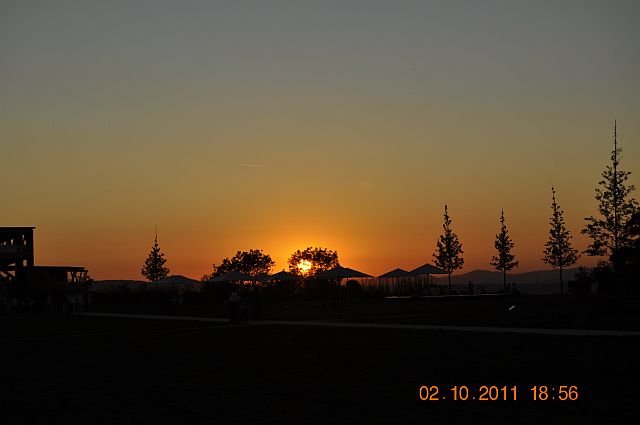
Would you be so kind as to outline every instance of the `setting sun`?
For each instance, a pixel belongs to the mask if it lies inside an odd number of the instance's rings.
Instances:
[[[312,264],[310,261],[306,260],[301,260],[297,265],[298,268],[300,272],[304,275],[308,274],[312,266]]]

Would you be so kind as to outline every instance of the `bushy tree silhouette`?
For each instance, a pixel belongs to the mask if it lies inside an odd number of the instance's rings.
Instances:
[[[223,275],[231,271],[235,271],[255,277],[259,275],[264,275],[269,274],[275,263],[268,254],[263,253],[262,250],[256,249],[251,249],[248,251],[239,251],[231,258],[225,258],[220,265],[212,264],[214,271],[212,277]]]
[[[151,282],[156,282],[166,277],[170,271],[168,267],[163,267],[167,261],[160,249],[157,239],[157,234],[156,234],[152,248],[141,270],[141,274]]]
[[[297,250],[296,252],[292,253],[288,260],[289,270],[291,272],[306,277],[314,277],[319,273],[326,270],[332,269],[339,265],[338,253],[335,251],[320,247],[307,247],[304,251]]]
[[[451,220],[448,214],[448,208],[445,203],[444,212],[443,234],[439,236],[437,243],[436,253],[433,254],[435,260],[436,266],[446,271],[448,275],[448,284],[449,294],[451,291],[451,276],[452,272],[463,267],[464,263],[464,260],[461,255],[463,252],[461,243],[459,241],[458,237],[451,228]]]
[[[602,256],[609,255],[615,272],[616,268],[616,259],[620,250],[631,246],[633,238],[629,231],[630,227],[628,224],[633,214],[638,211],[638,202],[630,195],[636,188],[626,183],[631,172],[623,171],[618,168],[622,151],[617,145],[617,123],[614,122],[614,145],[611,155],[611,165],[607,165],[596,190],[596,198],[600,217],[591,216],[586,218],[587,223],[582,233],[588,235],[592,241],[584,253],[590,256]]]
[[[559,269],[560,279],[560,293],[563,294],[563,268],[570,266],[576,263],[579,257],[578,250],[573,248],[571,242],[572,237],[569,231],[566,227],[562,210],[557,203],[555,195],[555,189],[552,185],[552,215],[549,222],[550,226],[549,234],[549,238],[545,245],[546,246],[542,260],[553,267]]]
[[[501,223],[500,232],[496,235],[496,239],[494,245],[498,253],[497,255],[492,257],[490,264],[503,273],[503,288],[506,292],[506,273],[518,265],[519,262],[515,260],[515,255],[510,252],[515,246],[508,233],[503,210],[501,210],[500,223]]]

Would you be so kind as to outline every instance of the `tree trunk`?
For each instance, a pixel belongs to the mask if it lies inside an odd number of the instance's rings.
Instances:
[[[560,273],[560,294],[563,295],[563,276],[562,272],[563,270],[561,265],[559,269]]]
[[[503,270],[503,290],[505,293],[507,288],[506,283],[506,270]]]
[[[449,273],[448,276],[448,290],[450,296],[451,294],[451,273]]]

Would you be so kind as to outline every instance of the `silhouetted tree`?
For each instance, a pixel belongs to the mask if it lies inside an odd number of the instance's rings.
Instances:
[[[494,245],[498,252],[498,256],[493,256],[490,264],[503,273],[503,287],[506,292],[506,273],[518,265],[518,261],[515,261],[515,255],[511,253],[515,243],[510,238],[505,222],[504,213],[502,209],[501,211],[500,224],[501,222],[500,232],[496,235],[496,239]]]
[[[638,209],[638,202],[631,196],[631,192],[635,189],[633,185],[628,185],[626,181],[631,173],[618,169],[622,149],[617,146],[617,126],[614,121],[614,147],[611,153],[611,165],[607,165],[602,175],[603,179],[598,184],[595,197],[598,203],[598,210],[600,217],[586,217],[587,225],[581,232],[587,235],[593,240],[584,253],[590,256],[602,256],[609,255],[612,262],[615,275],[617,254],[623,248],[631,246],[632,238],[629,232],[630,228],[628,224],[632,216]]]
[[[443,234],[439,236],[437,243],[437,252],[433,254],[435,260],[436,266],[446,271],[448,275],[448,288],[451,293],[451,276],[452,272],[463,267],[464,261],[461,255],[463,252],[461,243],[459,241],[458,237],[451,228],[451,220],[448,214],[448,208],[445,203],[444,212]]]
[[[164,254],[160,250],[157,240],[157,234],[156,234],[152,248],[141,270],[141,274],[151,282],[156,282],[166,277],[170,271],[168,267],[164,267],[167,260],[164,258]]]
[[[611,262],[599,260],[596,266],[592,268],[590,275],[592,282],[597,282],[597,293],[600,295],[614,295],[616,290],[614,271]]]
[[[289,270],[291,272],[306,277],[314,277],[319,273],[326,270],[332,269],[339,266],[338,252],[319,247],[307,247],[304,251],[297,250],[296,252],[292,253],[288,260]]]
[[[637,282],[638,276],[640,276],[640,211],[636,211],[627,223],[627,232],[630,238],[630,242],[628,246],[621,247],[613,262],[619,266],[623,281],[627,286],[626,288],[628,293],[637,293],[640,289],[636,284],[633,288],[629,285]]]
[[[236,271],[242,273],[255,277],[264,274],[269,274],[275,263],[268,254],[264,254],[261,250],[254,250],[252,249],[248,251],[239,251],[230,259],[226,257],[218,267],[215,263],[212,265],[214,270],[212,277],[220,276],[232,271]]]
[[[560,293],[563,294],[563,268],[570,266],[576,263],[579,257],[578,250],[573,249],[571,242],[572,237],[569,231],[566,227],[563,215],[564,213],[557,203],[555,195],[555,189],[552,185],[552,215],[549,222],[550,226],[549,234],[549,238],[545,245],[544,255],[542,259],[545,263],[549,264],[554,268],[558,268],[560,275]]]

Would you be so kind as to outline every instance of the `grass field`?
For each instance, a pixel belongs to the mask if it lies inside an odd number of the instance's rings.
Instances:
[[[475,297],[430,298],[419,301],[374,299],[366,300],[342,300],[336,305],[328,302],[295,300],[287,302],[286,309],[279,301],[263,302],[263,315],[265,319],[284,320],[335,320],[458,325],[592,329],[621,329],[640,330],[640,300],[619,298],[540,296],[481,296]],[[151,313],[219,317],[227,317],[228,311],[222,302],[201,302],[182,305],[170,311],[150,305],[144,306],[124,303],[103,306],[98,310],[108,312]]]
[[[635,423],[638,417],[635,391],[639,350],[636,337],[569,337],[377,329],[319,328],[314,327],[124,319],[75,316],[49,319],[0,317],[2,404],[2,424],[53,423],[180,423],[199,424],[228,423],[334,423],[357,424],[382,423],[564,423]],[[518,401],[420,401],[417,389],[422,385],[437,385],[444,391],[456,384],[474,389],[482,385],[518,385]],[[532,401],[528,388],[533,385],[577,385],[580,395],[577,401]]]

